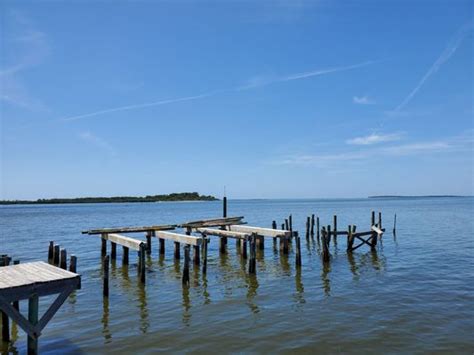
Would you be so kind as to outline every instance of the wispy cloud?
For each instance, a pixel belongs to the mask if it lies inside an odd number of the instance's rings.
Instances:
[[[279,82],[284,82],[301,79],[338,72],[354,69],[369,65],[375,63],[374,61],[368,61],[366,62],[342,67],[328,68],[330,69],[316,70],[293,74],[285,76],[268,79],[258,78],[253,79],[250,83],[244,86],[240,86],[229,89],[219,90],[204,94],[183,97],[165,100],[160,100],[152,102],[135,104],[110,108],[83,114],[65,117],[58,120],[65,122],[78,120],[102,115],[110,113],[138,109],[175,103],[193,100],[198,100],[211,97],[221,93],[244,90],[248,90],[259,87],[268,85]]]
[[[203,94],[202,95],[190,96],[172,99],[156,101],[152,102],[123,106],[106,109],[84,114],[81,115],[71,116],[60,119],[62,121],[73,121],[81,119],[88,118],[105,114],[115,112],[131,110],[143,108],[163,105],[180,102],[201,99],[212,96],[216,94],[216,92],[213,93]]]
[[[79,133],[78,137],[82,140],[95,146],[109,154],[110,156],[114,157],[117,155],[116,151],[110,143],[94,134],[89,131],[87,131]]]
[[[374,133],[367,136],[358,137],[347,140],[346,141],[347,144],[358,145],[366,145],[379,144],[377,143],[396,141],[401,139],[401,134],[399,133],[385,134],[376,134]]]
[[[376,63],[375,61],[366,61],[366,62],[345,66],[314,70],[310,71],[292,74],[283,76],[269,77],[257,77],[250,79],[248,83],[244,85],[237,88],[237,90],[246,90],[269,85],[277,83],[303,79],[318,76],[334,73],[346,71],[370,65]]]
[[[373,105],[376,103],[375,100],[366,95],[367,96],[354,96],[353,99],[353,103],[363,105]]]
[[[448,44],[444,50],[421,79],[415,87],[408,95],[393,111],[397,112],[401,110],[409,103],[422,87],[428,79],[440,69],[442,65],[446,63],[454,54],[464,39],[471,31],[473,26],[473,22],[471,21],[463,26],[454,36]]]
[[[20,12],[16,11],[10,11],[5,18],[4,34],[2,39],[7,50],[3,56],[3,62],[5,66],[0,68],[0,79],[3,83],[0,86],[0,101],[20,107],[35,110],[46,110],[46,106],[37,99],[31,96],[23,82],[19,76],[20,73],[41,64],[50,53],[50,45],[47,35],[43,32],[37,29],[32,21]]]
[[[387,147],[374,147],[353,151],[323,152],[315,154],[297,154],[282,157],[272,161],[271,164],[282,165],[317,166],[324,167],[336,165],[339,163],[347,164],[348,163],[361,163],[370,161],[376,158],[382,158],[406,156],[414,156],[424,154],[455,153],[472,151],[474,140],[472,133],[468,132],[457,136],[433,141],[421,141],[395,145]]]

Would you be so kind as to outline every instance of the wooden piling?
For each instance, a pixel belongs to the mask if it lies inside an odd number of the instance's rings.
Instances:
[[[323,263],[326,263],[330,261],[329,248],[329,238],[328,238],[330,230],[330,226],[328,226],[328,231],[326,230],[323,226],[322,231],[322,237],[321,235],[322,241],[322,259]]]
[[[331,239],[331,227],[329,224],[327,227],[327,242],[330,243]]]
[[[310,220],[311,220],[309,216],[308,215],[306,222],[306,240],[309,241],[310,233],[310,222],[311,224]]]
[[[247,259],[248,255],[247,254],[247,241],[248,240],[244,239],[242,241],[242,257],[244,260]]]
[[[275,220],[273,221],[272,222],[272,229],[277,229],[277,224]],[[273,237],[273,246],[275,249],[276,245],[277,239],[276,237]]]
[[[202,247],[203,258],[202,269],[202,273],[205,274],[207,273],[207,251],[208,249],[207,236],[203,234],[204,240]]]
[[[103,259],[103,295],[104,297],[108,297],[109,295],[109,257],[107,254]]]
[[[383,226],[382,228],[382,214],[380,211],[378,214],[378,228],[382,230]]]
[[[77,257],[75,255],[71,255],[70,258],[70,264],[69,271],[75,273],[77,272]]]
[[[300,268],[302,263],[301,262],[301,245],[300,238],[297,232],[296,233],[296,237],[295,235],[296,241],[296,256],[295,263],[297,268]]]
[[[178,242],[174,242],[174,258],[179,260],[180,258],[180,243]]]
[[[292,217],[291,213],[289,216],[289,230],[293,230]]]
[[[375,225],[375,211],[372,211],[371,214],[371,227]]]
[[[115,260],[116,259],[117,251],[117,244],[113,242],[111,242],[111,260]]]
[[[129,248],[124,246],[122,248],[122,265],[128,265],[129,263]]]
[[[107,254],[107,243],[106,234],[102,234],[101,245],[101,255],[104,256]]]
[[[56,266],[59,266],[60,258],[60,245],[55,245],[54,248],[53,264]]]
[[[337,244],[337,215],[334,215],[333,218],[334,235],[334,244]]]
[[[374,250],[375,250],[377,244],[378,236],[378,235],[374,230],[371,235],[371,249]],[[377,224],[374,225],[377,226]]]
[[[252,234],[250,238],[250,250],[249,269],[249,274],[255,274],[256,272],[256,235],[254,234]]]
[[[227,216],[227,198],[225,195],[223,198],[223,217],[226,218]]]
[[[39,295],[34,295],[28,299],[28,320],[30,324],[34,327],[38,324],[39,299]],[[32,336],[28,335],[27,342],[27,350],[28,354],[38,354],[38,336]]]
[[[347,248],[347,252],[352,252],[353,245],[354,241],[354,237],[352,231],[352,227],[350,224],[348,227]]]
[[[182,279],[182,284],[184,285],[188,285],[189,283],[189,274],[190,254],[190,247],[189,245],[185,245],[184,248],[184,263]]]
[[[394,218],[393,233],[394,235],[396,232],[396,228],[397,216],[395,213]]]
[[[139,264],[140,270],[140,280],[144,285],[146,282],[146,268],[145,255],[147,251],[146,250],[146,245],[142,243],[140,246],[139,255],[140,260]]]
[[[54,241],[50,241],[49,245],[48,254],[48,262],[51,263],[53,262],[54,252]]]
[[[287,230],[285,228],[285,223],[282,223],[281,225],[281,229],[283,230]]]
[[[66,249],[61,249],[60,253],[60,268],[67,270],[67,253]]]
[[[284,230],[289,230],[289,223],[288,219],[285,219],[285,226]]]
[[[194,250],[194,260],[193,260],[195,265],[200,265],[200,247],[198,245],[194,245],[196,246],[193,246]]]
[[[165,255],[165,239],[159,238],[159,254],[161,255]]]
[[[256,239],[259,251],[260,250],[264,250],[264,244],[265,240],[264,238],[266,237],[258,235],[257,234]]]
[[[152,233],[154,232],[148,231],[146,234],[146,253],[147,255],[151,255],[152,249]]]
[[[311,216],[311,231],[310,229],[311,239],[315,238],[314,237],[314,233],[315,221],[315,216],[313,213]]]
[[[316,227],[317,239],[319,242],[320,238],[320,222],[319,215],[316,219]]]

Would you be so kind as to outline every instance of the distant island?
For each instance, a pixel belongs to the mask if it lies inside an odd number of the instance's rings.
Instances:
[[[57,198],[49,199],[27,200],[0,200],[0,205],[32,204],[65,204],[88,203],[121,203],[156,202],[187,201],[218,201],[216,197],[208,195],[201,195],[196,192],[184,192],[182,193],[174,193],[162,195],[151,195],[143,197],[121,196],[123,197],[92,197],[70,198]]]
[[[378,196],[371,196],[367,197],[370,199],[385,198],[406,199],[429,198],[459,198],[468,197],[470,196],[454,195],[423,195],[413,196],[393,195],[382,195]]]

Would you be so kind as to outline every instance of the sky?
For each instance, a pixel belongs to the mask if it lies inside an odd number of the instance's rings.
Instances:
[[[377,195],[474,194],[473,2],[460,0],[386,1],[92,1],[0,1],[0,96],[1,134],[0,199],[30,199],[60,197],[146,195],[191,191],[222,197],[225,186],[228,198],[338,198]]]

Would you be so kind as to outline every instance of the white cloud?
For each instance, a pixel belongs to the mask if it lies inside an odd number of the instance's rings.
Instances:
[[[358,145],[366,145],[379,144],[377,143],[396,141],[401,139],[401,134],[397,133],[392,133],[394,134],[371,134],[367,136],[353,138],[345,141],[347,144]]]
[[[372,105],[376,103],[374,99],[367,97],[369,96],[354,96],[353,99],[353,103],[357,104],[366,105]]]

